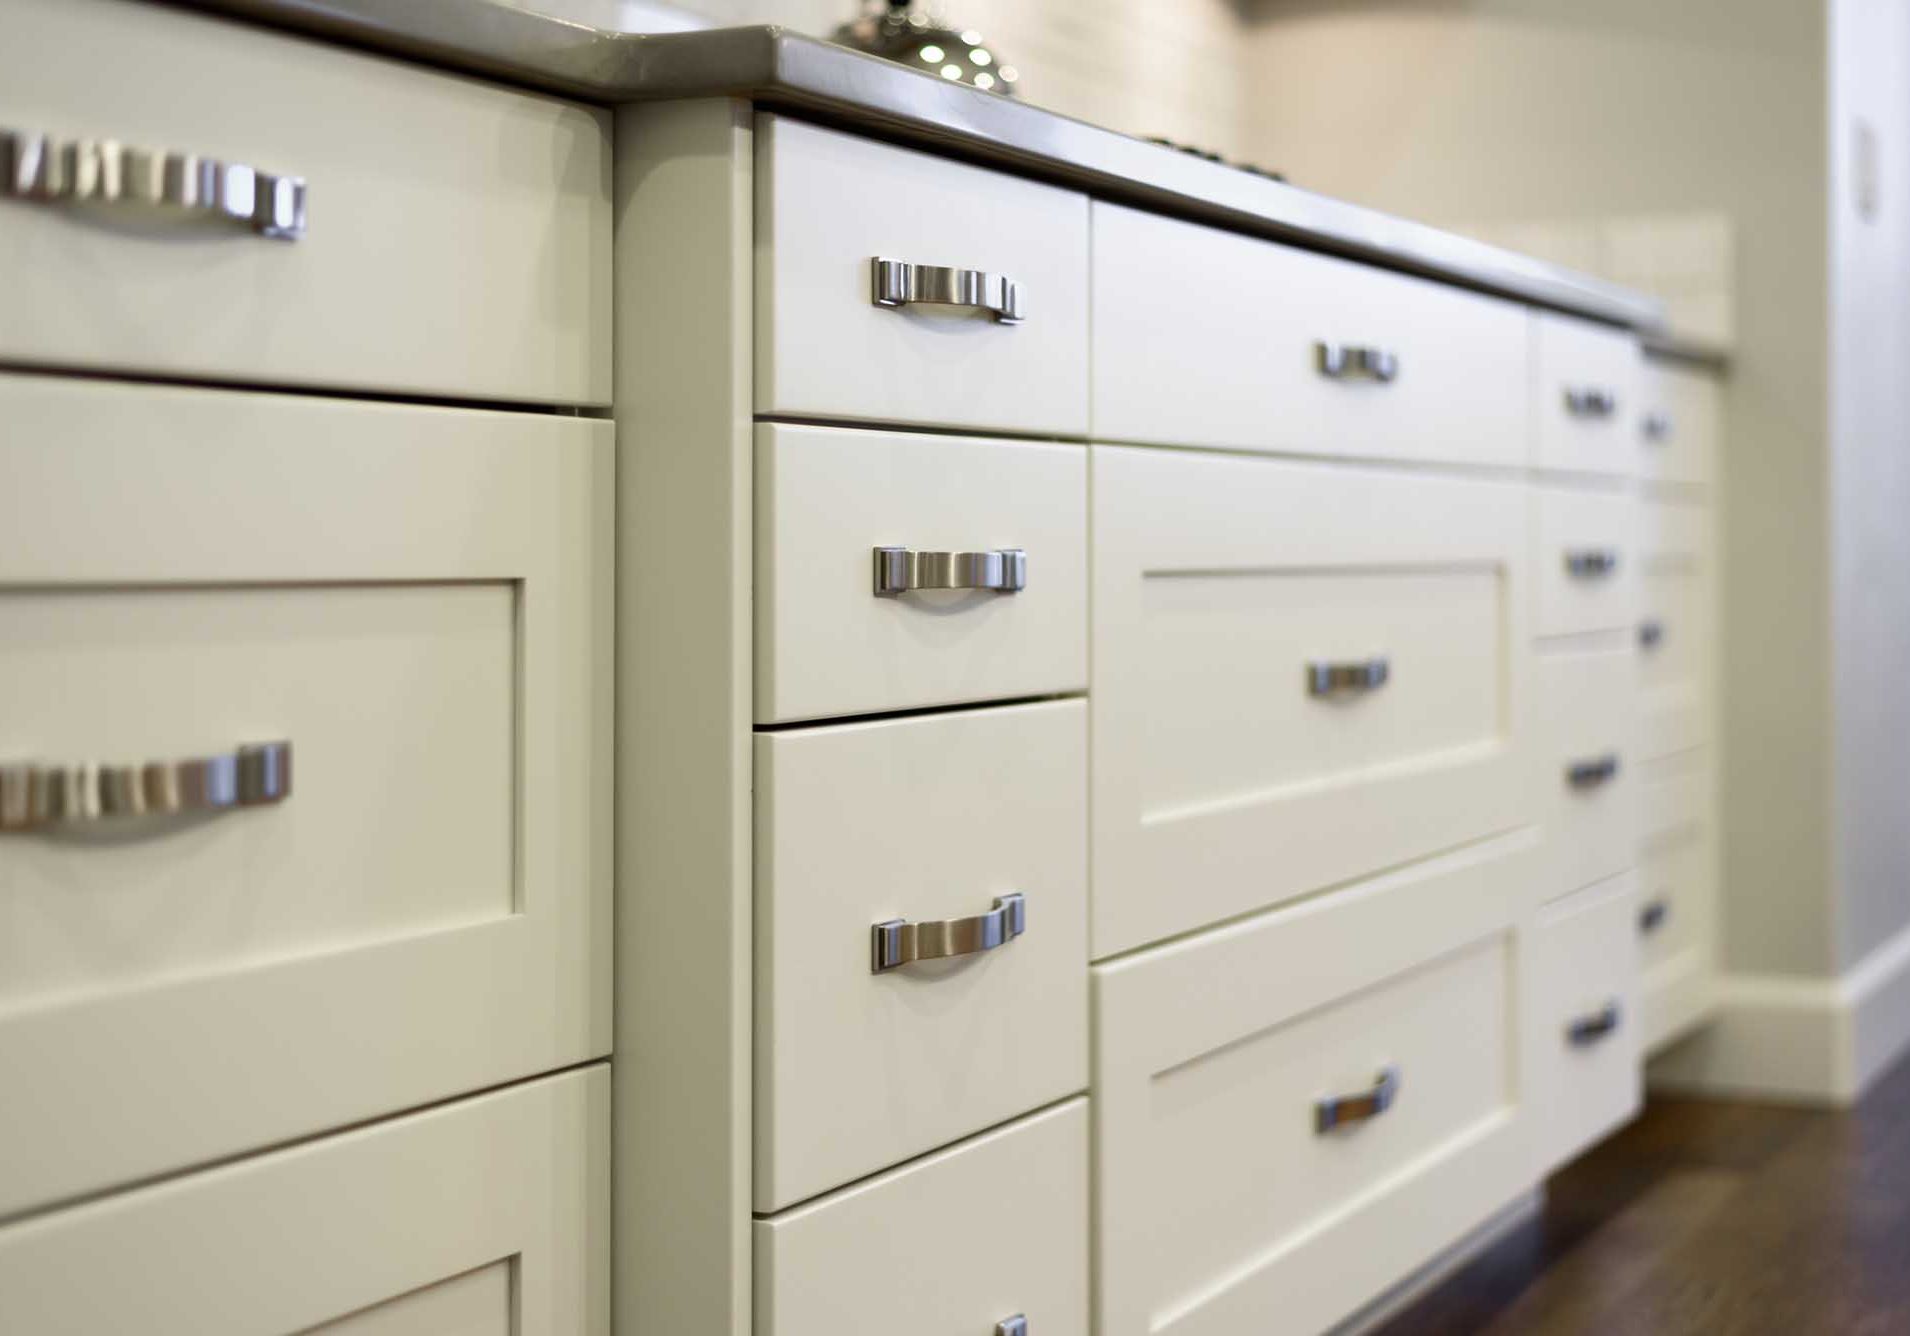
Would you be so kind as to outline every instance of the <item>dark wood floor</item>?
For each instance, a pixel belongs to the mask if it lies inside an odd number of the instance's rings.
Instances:
[[[1831,1113],[1744,1104],[1654,1098],[1638,1121],[1550,1180],[1545,1209],[1382,1328],[1385,1336],[1531,1336],[1535,1333],[1759,1334],[1896,1336],[1910,1332],[1910,1062],[1902,1062],[1850,1113]]]

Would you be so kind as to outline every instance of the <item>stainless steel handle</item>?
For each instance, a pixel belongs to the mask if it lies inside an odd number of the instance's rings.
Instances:
[[[1396,353],[1376,347],[1315,342],[1317,368],[1322,375],[1334,380],[1367,380],[1380,383],[1390,383],[1398,376],[1399,360]]]
[[[1030,1330],[1027,1318],[1020,1313],[997,1322],[993,1336],[1029,1336]]]
[[[1615,549],[1602,548],[1567,551],[1564,558],[1566,570],[1572,578],[1587,579],[1602,578],[1613,573],[1619,565],[1619,554]]]
[[[1576,1047],[1585,1047],[1597,1043],[1618,1030],[1622,1019],[1620,1006],[1616,1000],[1611,1000],[1593,1014],[1572,1019],[1567,1025],[1565,1033],[1569,1043]]]
[[[1306,666],[1306,683],[1309,694],[1317,697],[1346,692],[1368,692],[1384,686],[1390,678],[1390,663],[1386,657],[1380,656],[1358,661],[1311,661]]]
[[[881,307],[897,309],[914,304],[934,304],[982,310],[991,313],[998,324],[1019,324],[1025,319],[1020,284],[1006,276],[978,270],[918,264],[882,257],[871,257],[872,303]]]
[[[954,957],[992,950],[1023,934],[1026,926],[1025,898],[1021,893],[1008,893],[996,898],[990,911],[973,917],[917,923],[894,919],[872,925],[872,973],[882,973],[916,961]]]
[[[1661,929],[1670,916],[1671,908],[1669,901],[1664,898],[1658,898],[1644,904],[1639,911],[1638,926],[1641,934],[1649,935]]]
[[[159,211],[172,216],[237,224],[270,239],[295,240],[306,232],[306,181],[185,152],[128,146],[109,139],[57,140],[36,132],[0,129],[0,196],[49,203],[81,203]]]
[[[1616,412],[1618,404],[1615,392],[1607,388],[1592,386],[1565,387],[1563,394],[1564,405],[1568,413],[1577,417],[1603,418],[1612,416]]]
[[[1664,624],[1655,618],[1641,623],[1638,629],[1638,640],[1641,647],[1647,650],[1654,650],[1662,644],[1665,634]]]
[[[1567,765],[1565,773],[1568,784],[1574,789],[1585,789],[1600,786],[1616,778],[1620,769],[1620,757],[1615,753],[1608,753],[1602,756],[1572,762]]]
[[[0,767],[0,832],[22,832],[141,815],[163,815],[265,805],[282,801],[291,791],[291,742],[278,741],[242,746],[232,753],[184,760],[116,766],[85,763],[63,767],[21,762]]]
[[[1025,551],[1019,548],[969,552],[916,551],[901,547],[879,547],[874,549],[874,593],[879,596],[892,596],[919,590],[988,590],[1000,593],[1017,593],[1026,587],[1027,563]]]
[[[1662,411],[1652,411],[1644,417],[1641,426],[1643,436],[1646,441],[1655,445],[1664,444],[1670,440],[1674,431],[1674,423],[1670,414]]]
[[[1317,1134],[1322,1134],[1338,1126],[1368,1121],[1386,1112],[1397,1099],[1401,1081],[1400,1068],[1389,1064],[1379,1071],[1371,1088],[1354,1094],[1318,1098],[1314,1106],[1314,1129]]]

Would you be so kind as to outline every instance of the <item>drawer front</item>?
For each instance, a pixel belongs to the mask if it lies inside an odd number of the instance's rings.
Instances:
[[[1709,749],[1696,748],[1648,760],[1639,765],[1639,832],[1642,842],[1655,842],[1688,829],[1709,825],[1714,781]]]
[[[756,718],[766,723],[1076,691],[1086,685],[1086,452],[1083,447],[764,425],[756,441]],[[898,548],[910,553],[977,554],[953,579],[981,586],[878,593],[874,569],[877,548]],[[1021,552],[1018,589],[984,587],[1009,569],[1010,552]],[[925,584],[936,580],[932,557],[917,563]]]
[[[1086,704],[1067,702],[784,732],[757,738],[756,1206],[772,1211],[1083,1089],[1087,1083]],[[907,949],[876,959],[875,924],[923,925],[969,920],[945,937],[931,929],[882,938],[923,952],[964,951],[957,957],[906,962]]]
[[[1700,486],[1711,482],[1715,473],[1721,417],[1721,386],[1714,375],[1659,360],[1647,360],[1643,371],[1642,476],[1651,482]]]
[[[1620,640],[1608,649],[1547,651],[1538,656],[1537,678],[1545,751],[1541,782],[1548,797],[1546,824],[1552,869],[1546,893],[1547,899],[1566,894],[1633,867],[1639,835],[1637,760],[1637,662],[1630,643]]]
[[[1088,1329],[1088,1112],[1086,1100],[1077,1099],[755,1225],[755,1332],[762,1336],[986,1336],[1020,1315],[1030,1335],[1084,1336]]]
[[[1642,966],[1649,971],[1667,965],[1708,940],[1711,891],[1711,839],[1707,829],[1692,827],[1673,832],[1646,847],[1639,860],[1640,899],[1638,923]]]
[[[607,1067],[598,1066],[453,1104],[0,1228],[0,1328],[12,1332],[154,1332],[230,1336],[312,1331],[335,1336],[441,1336],[445,1333],[556,1336],[609,1332],[609,1084]]]
[[[1637,879],[1629,872],[1543,909],[1534,931],[1534,1090],[1540,1116],[1535,1124],[1540,1173],[1549,1172],[1634,1116],[1641,1101],[1640,1036],[1636,1004],[1639,952]]]
[[[1635,476],[1642,468],[1644,400],[1641,393],[1642,359],[1636,340],[1628,333],[1562,315],[1533,313],[1537,398],[1536,467],[1585,474]]]
[[[1639,503],[1625,493],[1537,485],[1530,490],[1537,511],[1536,538],[1537,633],[1542,636],[1561,636],[1633,628],[1637,620]]]
[[[1096,959],[1533,820],[1535,799],[1524,777],[1524,495],[1516,485],[1233,456],[1094,446],[1093,818],[1096,879],[1092,932]]]
[[[1708,512],[1698,505],[1648,500],[1641,503],[1639,614],[1644,755],[1659,756],[1705,744],[1712,735],[1714,636]]]
[[[335,387],[486,400],[608,404],[610,396],[610,129],[606,112],[161,6],[101,0],[23,0],[8,6],[8,41],[0,52],[0,128],[45,133],[57,141],[117,139],[305,179],[308,228],[299,240],[269,240],[240,223],[116,221],[109,206],[64,207],[0,197],[0,359],[205,379]],[[234,106],[242,88],[271,91]]]
[[[1515,925],[1535,870],[1535,837],[1523,831],[1342,891],[1094,968],[1097,1282],[1104,1336],[1323,1330],[1462,1236],[1526,1185],[1515,1005],[1520,993]]]
[[[37,1096],[0,1109],[0,1213],[494,1085],[608,1052],[608,756],[596,724],[607,712],[610,425],[555,418],[0,376],[0,474],[12,481],[0,506],[0,695],[35,705],[0,727],[0,759],[45,765],[168,761],[279,740],[290,743],[292,784],[282,802],[206,813],[0,831],[0,1068]]]
[[[1431,282],[1097,201],[1094,218],[1093,359],[1093,434],[1099,439],[1324,455],[1523,466],[1527,462],[1529,345],[1523,308]]]
[[[757,212],[756,408],[762,414],[928,424],[1080,436],[1087,432],[1088,203],[1080,194],[778,116],[756,118]],[[899,261],[901,288],[878,290],[875,261]],[[1005,281],[1012,285],[1018,321],[1001,320]],[[933,300],[965,293],[976,301],[967,307]],[[928,268],[972,271],[977,277],[928,273]],[[906,294],[924,295],[893,306],[877,303]]]

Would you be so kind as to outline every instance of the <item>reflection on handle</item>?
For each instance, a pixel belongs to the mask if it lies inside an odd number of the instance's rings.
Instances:
[[[1025,1315],[1017,1314],[999,1321],[995,1327],[994,1336],[1030,1336],[1031,1329]]]
[[[1390,662],[1386,656],[1376,656],[1368,659],[1355,661],[1311,661],[1306,666],[1306,683],[1309,694],[1316,697],[1343,693],[1367,693],[1383,686],[1390,680]]]
[[[1316,342],[1315,347],[1317,368],[1324,377],[1336,380],[1365,380],[1383,384],[1392,382],[1398,375],[1399,361],[1397,353],[1377,347]]]
[[[1611,1000],[1594,1013],[1571,1020],[1566,1027],[1566,1036],[1570,1044],[1576,1047],[1586,1047],[1597,1043],[1617,1031],[1621,1023],[1621,1011],[1617,1000]]]
[[[1368,1121],[1386,1112],[1397,1099],[1401,1081],[1400,1068],[1390,1064],[1381,1069],[1370,1089],[1347,1095],[1322,1097],[1314,1103],[1314,1127],[1316,1134],[1322,1134],[1336,1127]]]
[[[1596,579],[1612,574],[1618,567],[1619,555],[1616,550],[1608,548],[1569,550],[1565,555],[1565,567],[1571,577],[1581,579]]]
[[[1608,753],[1602,756],[1568,763],[1565,774],[1568,784],[1575,789],[1586,789],[1600,786],[1616,778],[1620,769],[1620,757],[1615,753]]]
[[[1640,646],[1647,650],[1654,650],[1662,644],[1665,634],[1665,627],[1661,620],[1650,619],[1641,623],[1638,629],[1638,638]]]
[[[915,304],[934,304],[978,310],[991,313],[998,324],[1020,324],[1024,317],[1020,284],[1005,276],[978,270],[916,264],[890,258],[871,257],[872,301],[877,306],[896,309]]]
[[[872,973],[882,973],[916,961],[953,957],[990,951],[1021,935],[1026,929],[1025,899],[1021,893],[1008,893],[996,899],[990,912],[965,918],[916,923],[896,919],[872,925]]]
[[[1575,417],[1606,418],[1613,415],[1617,408],[1617,396],[1613,390],[1595,386],[1566,387],[1563,393],[1564,404],[1568,413]]]
[[[1650,935],[1661,929],[1670,915],[1671,909],[1669,901],[1662,897],[1653,900],[1642,906],[1639,913],[1638,926],[1641,934]]]
[[[0,766],[0,832],[30,831],[135,816],[207,812],[277,803],[289,795],[291,787],[291,743],[284,740],[244,746],[231,753],[184,760],[113,766],[88,763],[60,766],[23,763]]]
[[[986,590],[1001,593],[1016,593],[1025,588],[1027,576],[1026,551],[1017,548],[967,552],[916,551],[901,547],[879,547],[874,549],[874,593],[879,596],[891,596],[918,590]]]

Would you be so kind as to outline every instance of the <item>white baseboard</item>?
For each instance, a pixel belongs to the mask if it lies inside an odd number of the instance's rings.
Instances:
[[[1662,1053],[1648,1068],[1653,1088],[1703,1094],[1724,1094],[1831,1106],[1849,1105],[1910,1046],[1910,927],[1905,927],[1838,978],[1821,980],[1725,974],[1717,980],[1713,1023]]]

